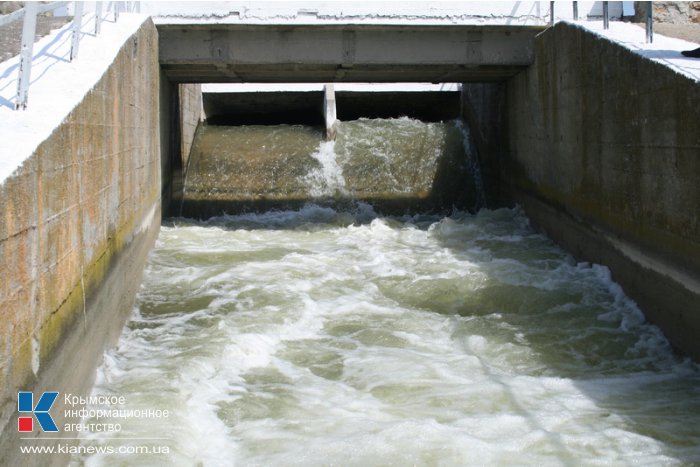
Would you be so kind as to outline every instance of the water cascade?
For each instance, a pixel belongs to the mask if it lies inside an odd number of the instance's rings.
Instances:
[[[457,121],[427,123],[405,117],[394,119],[363,119],[339,123],[336,144],[324,142],[323,130],[311,126],[293,125],[204,126],[199,130],[195,140],[186,179],[181,213],[186,217],[207,218],[213,215],[273,209],[298,209],[309,201],[330,205],[350,200],[367,201],[381,211],[394,213],[435,211],[457,207],[466,209],[475,207],[477,197],[468,157],[463,142],[464,135]]]

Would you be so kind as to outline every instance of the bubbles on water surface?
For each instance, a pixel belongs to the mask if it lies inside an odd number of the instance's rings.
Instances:
[[[675,355],[658,329],[646,323],[636,305],[625,296],[604,267],[576,262],[548,239],[535,233],[520,210],[482,210],[476,215],[457,211],[447,217],[426,215],[382,216],[368,203],[355,203],[345,210],[310,204],[298,210],[222,216],[203,221],[179,219],[165,225],[147,266],[134,315],[100,370],[94,393],[124,394],[130,406],[169,409],[171,420],[125,422],[122,435],[89,435],[83,443],[119,442],[120,436],[164,435],[172,453],[164,457],[91,456],[83,459],[88,465],[118,465],[129,462],[181,465],[360,465],[577,464],[582,462],[667,464],[700,463],[700,373],[694,364]],[[330,159],[338,147],[325,142],[318,154],[319,197],[343,189],[343,159]]]

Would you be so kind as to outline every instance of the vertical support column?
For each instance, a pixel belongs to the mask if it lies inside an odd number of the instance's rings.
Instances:
[[[81,30],[82,22],[83,10],[84,2],[76,1],[74,4],[75,11],[74,12],[74,17],[72,27],[72,41],[71,45],[70,62],[77,58],[79,47]]]
[[[337,132],[336,104],[334,88],[334,84],[330,83],[324,86],[324,113],[326,128],[327,141],[335,141]]]
[[[645,2],[646,8],[646,43],[653,43],[653,2],[649,1],[650,2]]]
[[[17,97],[15,105],[15,109],[26,109],[28,97],[28,89],[30,82],[33,49],[36,26],[36,20],[38,8],[38,2],[26,2],[24,16],[22,37],[18,81],[18,88]]]
[[[578,21],[579,17],[578,16],[578,1],[573,1],[573,17],[574,21]]]
[[[102,12],[103,3],[102,1],[98,1],[96,2],[95,13],[95,34],[97,35],[101,32]]]

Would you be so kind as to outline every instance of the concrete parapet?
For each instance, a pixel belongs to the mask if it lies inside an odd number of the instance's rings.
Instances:
[[[536,38],[534,65],[507,82],[507,116],[503,128],[509,142],[499,161],[501,182],[513,201],[523,206],[534,223],[580,258],[608,265],[614,277],[631,297],[637,301],[649,320],[658,325],[678,349],[700,360],[700,183],[700,83],[638,55],[581,27],[559,23]]]
[[[0,271],[4,272],[0,286],[0,338],[2,354],[0,421],[3,429],[0,444],[0,465],[46,465],[68,462],[65,457],[55,456],[44,458],[20,454],[16,446],[18,434],[16,426],[17,390],[54,390],[85,395],[91,388],[95,369],[106,345],[116,339],[132,306],[146,256],[158,232],[160,216],[160,168],[157,31],[149,19],[121,48],[113,64],[62,123],[0,187]],[[51,412],[60,427],[62,410],[60,404]]]

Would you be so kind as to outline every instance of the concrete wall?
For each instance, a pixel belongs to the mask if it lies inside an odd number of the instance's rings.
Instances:
[[[197,84],[183,84],[171,83],[162,71],[160,77],[160,137],[162,152],[161,164],[162,184],[162,212],[164,216],[178,216],[180,212],[185,171],[188,165],[191,150],[197,129],[203,118],[203,111],[201,85]]]
[[[462,85],[461,108],[462,118],[466,123],[476,147],[483,184],[486,206],[498,206],[503,204],[508,195],[502,193],[500,166],[502,158],[506,149],[503,132],[505,127],[506,115],[505,83],[475,83]]]
[[[183,167],[187,166],[192,146],[197,128],[203,117],[202,113],[203,109],[201,84],[179,84],[180,103],[180,128],[181,140],[180,151]]]
[[[147,254],[158,232],[160,216],[160,158],[158,100],[158,45],[156,29],[149,19],[123,46],[113,64],[95,86],[54,132],[15,173],[0,186],[0,271],[4,272],[0,285],[0,348],[2,363],[0,378],[0,424],[3,429],[0,439],[0,465],[46,465],[65,462],[65,458],[20,456],[17,448],[16,407],[17,390],[57,390],[63,393],[86,394],[92,386],[94,371],[102,356],[104,348],[117,337],[132,306]],[[63,409],[60,400],[51,411],[56,423],[61,426]]]
[[[560,23],[539,36],[535,43],[535,64],[506,84],[507,113],[501,136],[506,144],[499,163],[502,184],[512,200],[522,205],[534,223],[578,257],[608,265],[627,293],[636,300],[650,321],[659,325],[677,348],[700,359],[700,162],[700,85],[662,65],[649,61],[616,44],[570,24]]]

